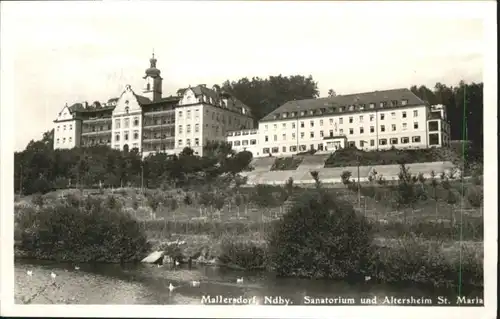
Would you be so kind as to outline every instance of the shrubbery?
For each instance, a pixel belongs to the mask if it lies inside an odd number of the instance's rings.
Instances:
[[[248,240],[244,241],[238,239],[231,236],[223,236],[221,243],[221,251],[219,259],[223,263],[247,269],[260,269],[265,267],[266,263],[266,257],[267,250],[264,245],[259,245],[254,242]]]
[[[270,265],[280,276],[293,276],[337,278],[356,277],[362,273],[371,248],[372,236],[370,225],[363,217],[356,214],[352,206],[348,203],[337,199],[321,190],[307,192],[297,199],[294,206],[283,216],[268,237]]]
[[[299,157],[284,157],[282,158],[276,158],[271,168],[271,171],[294,170],[296,170],[303,160],[303,158]]]
[[[79,199],[73,196],[65,203],[57,203],[51,206],[43,207],[37,210],[26,208],[16,212],[16,225],[18,230],[19,242],[17,249],[22,251],[24,255],[31,258],[78,262],[123,262],[136,261],[142,259],[149,249],[146,236],[139,223],[129,215],[121,212],[116,204],[116,200],[111,197],[104,201],[93,198]]]

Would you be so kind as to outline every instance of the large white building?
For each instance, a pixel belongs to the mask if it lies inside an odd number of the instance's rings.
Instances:
[[[177,90],[177,96],[162,97],[162,79],[156,65],[157,60],[153,56],[144,77],[145,84],[141,95],[136,94],[128,84],[121,95],[104,103],[95,102],[91,105],[78,103],[69,107],[65,106],[55,121],[55,148],[71,148],[77,146],[106,145],[119,150],[136,148],[146,156],[152,152],[180,153],[185,147],[190,147],[199,155],[203,155],[203,146],[210,140],[228,141],[235,151],[251,151],[254,157],[272,156],[287,156],[311,150],[330,153],[340,148],[351,146],[366,150],[381,150],[395,148],[422,148],[446,146],[450,141],[450,129],[445,109],[442,105],[430,106],[406,88],[287,102],[260,120],[256,129],[249,108],[234,97],[222,91],[215,85],[212,89],[203,85]]]

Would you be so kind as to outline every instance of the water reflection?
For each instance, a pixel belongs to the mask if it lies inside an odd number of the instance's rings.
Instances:
[[[345,304],[351,297],[358,304],[361,297],[383,300],[386,296],[403,297],[430,297],[436,305],[437,295],[452,296],[455,292],[418,289],[414,287],[398,287],[375,283],[371,281],[354,285],[341,281],[298,279],[300,278],[276,278],[273,274],[266,272],[244,272],[214,267],[158,267],[153,265],[79,264],[76,270],[75,265],[71,264],[22,260],[15,263],[16,302],[22,303],[24,299],[35,294],[38,289],[50,282],[50,272],[57,273],[58,288],[48,289],[43,294],[33,299],[32,303],[68,303],[91,304],[200,304],[204,301],[214,301],[219,304],[223,303],[222,298],[235,298],[236,300],[225,299],[237,303],[247,299],[262,305],[267,300],[279,304],[304,304],[304,300],[322,301],[326,304]],[[199,281],[199,286],[193,287],[191,281]],[[172,291],[168,289],[170,284],[178,288]],[[242,283],[236,282],[239,277],[245,278]],[[476,296],[478,292],[470,292],[466,295]],[[32,276],[27,275],[28,269],[33,272]]]

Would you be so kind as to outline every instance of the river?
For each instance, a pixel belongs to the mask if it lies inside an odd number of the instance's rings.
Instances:
[[[202,304],[203,296],[233,298],[243,297],[235,302],[266,304],[270,302],[287,302],[291,305],[303,305],[315,300],[330,303],[345,304],[353,301],[358,305],[361,298],[377,299],[378,305],[392,305],[382,303],[386,297],[400,298],[412,298],[423,303],[423,296],[433,303],[420,305],[437,305],[438,296],[446,296],[455,306],[456,294],[452,291],[440,291],[411,287],[399,287],[369,281],[357,284],[351,284],[343,281],[317,280],[293,278],[276,278],[272,273],[260,271],[256,272],[238,271],[220,267],[202,266],[159,267],[155,265],[143,264],[118,265],[114,264],[80,264],[76,270],[75,265],[43,261],[15,260],[15,303],[22,303],[29,299],[35,304],[153,304],[157,305],[178,304]],[[227,299],[214,301],[219,305],[234,302]],[[475,292],[467,292],[466,296],[483,296]],[[200,281],[199,287],[192,287],[191,281]],[[171,292],[168,288],[170,283],[177,288]],[[238,283],[236,279],[242,277],[244,281]],[[51,272],[56,275],[55,279],[51,278]],[[32,271],[31,277],[26,273]]]

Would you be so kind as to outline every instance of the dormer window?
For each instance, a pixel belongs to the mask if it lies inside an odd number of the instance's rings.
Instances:
[[[296,112],[291,112],[291,117],[295,117],[296,116]]]
[[[408,100],[404,99],[401,101],[402,106],[403,105],[404,106],[408,104]]]
[[[392,106],[397,106],[398,105],[398,101],[396,100],[392,100],[391,103]]]
[[[339,112],[343,112],[344,108],[345,107],[339,107]]]
[[[301,116],[305,116],[306,115],[306,111],[301,111]]]
[[[289,117],[288,116],[288,112],[284,112],[286,113],[283,113],[282,117],[285,118]]]
[[[350,111],[354,110],[354,105],[350,105],[349,108]]]
[[[360,110],[364,110],[365,108],[365,104],[360,104],[359,107]]]
[[[274,117],[274,119],[278,119],[279,118],[279,114],[275,114]]]
[[[129,111],[129,106],[126,106],[125,109],[125,111],[128,115]]]
[[[380,107],[383,108],[387,105],[387,102],[380,102]]]
[[[315,111],[316,110],[310,110],[310,113],[309,111],[310,115],[314,115]]]
[[[376,108],[375,107],[375,103],[370,103],[369,105],[370,109]]]
[[[320,111],[321,114],[323,114],[327,111],[326,110],[325,108],[321,108]]]

